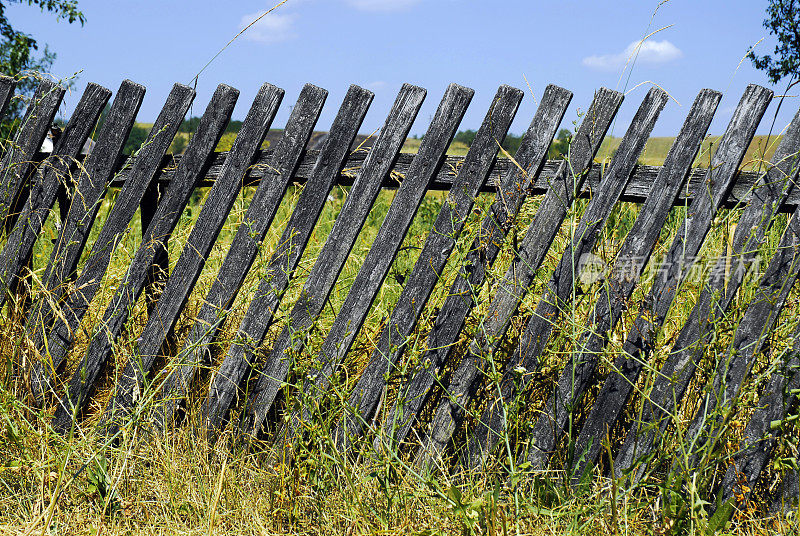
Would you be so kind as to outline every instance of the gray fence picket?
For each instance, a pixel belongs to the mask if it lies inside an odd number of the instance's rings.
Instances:
[[[585,391],[594,376],[609,333],[617,324],[647,264],[660,233],[674,202],[690,173],[692,164],[699,149],[721,99],[722,94],[709,90],[703,90],[698,96],[666,158],[663,168],[652,188],[651,194],[641,208],[638,216],[618,253],[608,279],[604,284],[603,293],[596,303],[587,328],[580,337],[570,361],[575,364],[572,389],[576,394]],[[605,402],[598,398],[578,437],[575,449],[573,477],[579,477],[587,466],[595,463],[600,452],[602,441],[606,437]]]
[[[139,204],[146,187],[159,169],[161,161],[194,97],[194,91],[187,86],[176,83],[145,142],[124,186],[117,196],[106,221],[92,247],[83,269],[74,284],[74,290],[65,296],[66,288],[63,284],[54,288],[58,296],[49,297],[44,303],[54,303],[54,307],[42,307],[42,317],[34,324],[33,343],[38,354],[42,359],[37,371],[39,390],[43,392],[54,384],[55,375],[62,365],[71,345],[76,330],[99,288],[118,241],[127,228]]]
[[[697,363],[716,323],[727,311],[744,279],[745,273],[750,267],[769,227],[797,177],[800,146],[800,112],[797,113],[776,150],[768,169],[757,184],[750,202],[740,216],[731,246],[731,257],[725,256],[717,261],[688,319],[679,333],[669,355],[650,389],[638,422],[630,427],[615,462],[620,464],[620,471],[628,469],[637,457],[649,453],[658,433],[664,431],[670,420],[664,409],[678,406],[695,372]],[[638,370],[625,362],[626,368],[619,369],[621,373],[610,375],[597,399],[599,403],[589,416],[598,413],[609,426],[616,420],[629,395],[629,386],[635,381]],[[730,260],[732,269],[726,269]]]
[[[410,380],[401,386],[398,397],[383,427],[383,436],[397,442],[403,441],[418,416],[439,372],[449,359],[455,343],[475,302],[472,289],[482,287],[487,271],[497,257],[504,239],[541,169],[537,164],[549,148],[552,138],[543,136],[547,129],[539,130],[545,120],[545,109],[539,108],[515,156],[519,166],[505,176],[488,214],[482,222],[479,236],[474,241],[448,296],[439,312],[427,341],[428,351],[420,358],[423,365],[414,370]],[[622,94],[602,88],[596,95],[573,141],[570,157],[576,174],[575,183],[566,181],[567,166],[562,164],[548,188],[550,192],[542,204],[546,212],[562,210],[566,212],[586,176],[583,172],[589,165],[623,99]],[[570,96],[562,94],[555,99],[568,101]]]
[[[263,140],[274,118],[284,94],[283,90],[270,84],[264,84],[258,92],[247,116],[234,142],[219,178],[211,189],[179,258],[140,337],[137,354],[130,358],[121,376],[117,381],[114,397],[106,408],[104,418],[107,422],[117,419],[116,413],[124,414],[133,405],[135,393],[141,393],[144,387],[144,375],[148,374],[169,333],[174,327],[197,281],[214,244],[225,222],[242,185],[242,179],[256,152]]]
[[[445,154],[474,94],[474,90],[452,83],[448,88],[426,133],[415,159],[421,161],[419,165],[413,165],[397,192],[373,243],[330,329],[315,360],[312,371],[307,377],[298,396],[321,399],[327,391],[331,377],[352,345],[385,278],[410,226],[432,178],[443,163]],[[289,417],[285,431],[287,441],[292,442],[302,431],[302,422],[310,417],[310,408],[304,406],[300,411],[296,411]]]
[[[656,332],[663,323],[679,287],[694,262],[697,255],[740,165],[757,126],[772,97],[772,93],[757,86],[749,86],[742,97],[713,158],[708,172],[707,186],[696,190],[695,194],[696,200],[691,206],[667,254],[662,262],[660,272],[653,285],[623,347],[623,353],[614,362],[613,371],[606,380],[598,399],[602,401],[602,410],[605,421],[609,427],[619,418],[642,369],[653,347]],[[628,451],[623,447],[614,460],[615,471],[619,474],[631,466],[633,451]],[[750,230],[743,227],[737,246],[741,247]],[[755,223],[762,216],[756,210],[753,215]],[[650,448],[640,445],[637,449],[644,451]],[[672,393],[671,383],[666,389]]]
[[[529,241],[529,246],[546,250],[558,230],[548,228],[547,221],[551,217],[560,223],[562,210],[566,212],[572,204],[588,169],[623,98],[618,92],[605,91],[605,95],[597,96],[572,141],[569,149],[568,160],[562,163],[546,199],[540,207],[543,217],[534,219],[536,228],[529,226],[529,232],[539,233],[546,229],[542,236],[551,239],[545,244],[533,239]],[[456,366],[442,395],[416,453],[415,466],[426,469],[439,457],[464,418],[465,402],[472,397],[478,371],[469,351]],[[465,301],[471,306],[473,289],[481,286],[467,286],[463,289]],[[438,316],[445,311],[443,307]]]
[[[8,295],[7,290],[12,287],[30,257],[34,245],[55,202],[58,191],[66,184],[80,151],[109,99],[111,94],[109,90],[91,82],[87,87],[55,147],[50,157],[40,164],[37,172],[38,178],[32,181],[31,193],[27,200],[17,221],[0,253],[0,308],[4,304]]]
[[[16,81],[13,77],[5,76],[0,76],[0,119],[4,116],[13,97],[16,86]]]
[[[688,319],[679,333],[667,359],[653,383],[638,423],[634,423],[628,431],[617,458],[621,470],[629,468],[636,458],[649,452],[658,432],[663,432],[669,420],[663,409],[678,406],[696,369],[697,361],[717,321],[721,319],[730,306],[755,256],[774,217],[791,190],[798,173],[798,157],[800,153],[800,110],[788,128],[772,159],[769,169],[763,174],[749,203],[741,214],[731,246],[733,256],[720,258],[714,267]],[[625,386],[634,375],[626,371],[624,376],[612,375],[604,386],[599,399],[605,399],[605,393],[622,393],[622,399],[610,407],[621,408],[627,395]],[[729,259],[733,268],[726,274]],[[607,403],[602,412],[608,414]]]
[[[65,93],[64,88],[48,80],[42,80],[36,89],[18,129],[17,135],[11,140],[0,164],[3,176],[0,180],[0,220],[7,232],[12,228],[16,220],[15,208],[25,201],[27,196],[24,192],[24,183],[33,165],[34,158],[46,136]]]
[[[387,176],[405,141],[426,95],[425,89],[406,84],[401,89],[384,125],[343,205],[308,277],[297,302],[293,307],[286,327],[282,331],[260,370],[252,396],[257,402],[249,406],[257,413],[261,408],[270,406],[289,369],[289,361],[285,355],[288,347],[298,338],[296,334],[310,327],[325,304]],[[214,376],[203,410],[204,422],[209,433],[213,435],[221,427],[229,409],[238,397],[244,374],[249,371],[237,365],[236,371],[223,366]],[[227,364],[242,363],[228,360]]]
[[[478,131],[455,181],[437,216],[387,323],[381,331],[378,343],[344,407],[344,412],[332,434],[337,445],[342,450],[348,449],[353,438],[361,434],[364,425],[374,414],[390,375],[402,352],[401,348],[416,323],[442,272],[470,213],[481,186],[485,183],[500,146],[517,112],[523,93],[508,86],[501,85]]]
[[[52,420],[53,429],[65,433],[73,423],[74,412],[82,410],[107,359],[113,350],[113,346],[144,287],[156,250],[154,246],[169,236],[177,223],[205,167],[209,162],[229,120],[239,94],[238,90],[223,84],[217,88],[187,149],[186,154],[154,216],[144,235],[143,240],[132,260],[120,285],[106,309],[100,324],[94,328],[87,351],[69,383],[68,390],[57,407]]]
[[[485,183],[500,146],[516,113],[523,94],[520,90],[501,85],[472,144],[457,177],[434,222],[388,322],[382,329],[377,346],[345,405],[343,415],[332,434],[339,448],[345,451],[353,438],[361,434],[363,426],[374,414],[387,381],[402,353],[402,348],[429,298],[440,276],[473,207],[481,186]],[[549,124],[543,125],[540,134],[543,138],[556,129],[565,110],[556,108],[549,115]],[[560,89],[546,92],[547,99],[553,94],[567,93]],[[550,105],[552,101],[548,99],[545,105]]]
[[[152,245],[155,249],[152,262],[146,275],[145,294],[145,300],[149,317],[158,301],[169,272],[169,266],[168,237],[164,237],[161,241]],[[141,200],[140,207],[140,218],[142,238],[145,239],[145,232],[152,222],[157,212],[160,201],[164,199],[168,185],[154,179],[147,187]]]
[[[692,468],[703,449],[715,445],[722,434],[722,425],[729,418],[725,415],[736,399],[753,366],[755,359],[769,338],[791,290],[800,274],[800,206],[791,217],[778,245],[777,249],[760,281],[754,297],[747,306],[743,316],[738,324],[733,341],[725,354],[717,361],[710,387],[684,436],[691,449],[687,456],[688,467],[679,466],[677,459],[672,468],[683,471]]]
[[[270,259],[269,264],[231,345],[221,367],[226,370],[249,369],[248,357],[253,355],[265,336],[295,268],[301,257],[330,192],[345,161],[348,152],[374,96],[372,92],[353,85],[348,91],[331,128],[330,133],[321,152],[312,178],[305,186],[289,221]],[[157,410],[156,421],[158,426],[165,426],[177,407],[163,397]],[[173,390],[169,383],[164,393]]]
[[[307,144],[327,98],[327,91],[307,83],[293,108],[283,134],[276,144],[271,161],[261,166],[265,168],[265,174],[250,202],[243,221],[238,228],[228,252],[190,332],[179,353],[169,364],[170,371],[159,394],[160,403],[156,410],[158,423],[162,425],[171,420],[178,405],[184,398],[200,366],[210,366],[210,348],[257,255],[262,241],[277,211],[299,163],[304,148]]]
[[[620,144],[606,175],[584,211],[571,243],[564,253],[522,337],[518,350],[507,364],[498,389],[499,398],[490,401],[468,443],[464,463],[471,467],[479,466],[492,450],[505,426],[505,409],[515,395],[517,387],[523,389],[531,375],[525,374],[520,378],[516,370],[521,366],[532,372],[538,368],[538,357],[542,352],[560,312],[569,302],[580,267],[579,263],[584,256],[591,253],[608,217],[616,204],[633,170],[660,113],[667,101],[667,93],[657,88],[652,88],[645,97]],[[520,296],[498,302],[505,306],[489,313],[483,320],[474,339],[475,344],[470,346],[465,363],[470,363],[470,381],[467,374],[454,376],[461,391],[456,391],[463,413],[469,403],[469,394],[474,388],[471,383],[479,379],[481,364],[492,356],[495,347],[504,336],[511,317],[517,310],[519,301],[525,294],[524,289]],[[562,224],[560,220],[554,221],[546,219],[529,228],[528,232],[540,232],[544,228],[553,238]],[[523,273],[531,268],[520,264],[515,270]],[[534,272],[530,270],[526,278],[533,278]],[[548,404],[548,409],[552,408],[552,399]],[[459,373],[468,370],[459,367]],[[541,247],[545,252],[549,245]]]
[[[786,355],[771,359],[776,363],[776,367],[746,427],[738,450],[728,462],[728,467],[719,488],[717,504],[723,504],[734,497],[738,501],[748,499],[755,488],[756,482],[773,454],[777,443],[777,436],[784,432],[785,418],[795,412],[799,402],[797,393],[800,389],[800,332],[795,330],[795,343],[791,349],[786,350]]]
[[[80,256],[85,246],[101,201],[134,122],[145,93],[145,88],[126,79],[121,84],[107,117],[98,135],[95,147],[79,170],[77,184],[66,214],[62,219],[62,228],[47,265],[42,281],[43,293],[35,303],[26,320],[26,333],[32,333],[32,341],[41,340],[51,325],[65,290],[65,284],[76,270]],[[50,388],[48,379],[54,377],[57,366],[48,356],[41,356],[41,360],[34,363],[31,372],[31,389],[35,402],[40,405],[44,402],[45,394]]]

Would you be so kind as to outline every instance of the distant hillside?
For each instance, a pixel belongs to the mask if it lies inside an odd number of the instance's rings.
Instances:
[[[752,170],[757,168],[759,161],[770,159],[781,140],[781,136],[772,136],[767,143],[767,136],[756,136],[748,149],[746,156],[742,164],[742,169]],[[675,138],[671,137],[652,137],[648,141],[639,162],[648,165],[662,165]],[[721,136],[709,136],[703,143],[700,152],[693,166],[708,167],[714,150],[718,144]],[[597,156],[596,160],[610,162],[611,158],[621,142],[621,138],[614,137],[605,139]]]
[[[770,160],[782,136],[772,136],[767,141],[767,136],[756,136],[748,149],[742,168],[750,170],[755,169],[761,160]],[[675,138],[671,137],[652,137],[648,141],[639,162],[646,165],[662,165]],[[714,150],[722,136],[708,136],[703,144],[701,151],[693,165],[707,168]],[[599,162],[610,162],[621,141],[619,137],[605,138],[595,160]],[[176,154],[183,153],[191,135],[189,132],[179,132],[171,147],[171,151]],[[307,147],[312,150],[320,150],[328,136],[326,131],[314,131]],[[350,150],[359,148],[368,149],[373,145],[377,136],[358,134]],[[222,137],[217,147],[218,152],[230,150],[237,133],[229,130]],[[283,133],[283,129],[272,129],[267,134],[262,148],[273,147]],[[450,146],[447,152],[449,155],[462,156],[468,152],[469,146],[463,142],[455,141]],[[408,138],[401,152],[414,153],[418,150],[422,139]],[[138,123],[135,125],[147,132],[152,128],[152,123]],[[500,157],[504,156],[501,152]]]

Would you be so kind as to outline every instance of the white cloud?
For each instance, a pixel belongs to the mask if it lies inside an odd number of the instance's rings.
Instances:
[[[594,69],[612,71],[622,68],[629,60],[632,61],[641,42],[636,59],[637,64],[657,65],[675,60],[683,56],[683,52],[668,40],[658,41],[648,40],[643,42],[636,41],[628,45],[625,50],[618,54],[598,55],[590,56],[583,59],[583,65]]]
[[[419,3],[422,0],[346,0],[348,4],[357,9],[368,11],[395,11],[407,8]]]
[[[296,16],[293,14],[284,14],[270,13],[262,18],[244,32],[243,36],[249,40],[262,43],[273,43],[287,40],[295,37],[296,35],[293,30],[293,26]],[[264,13],[264,11],[245,15],[241,18],[239,29],[242,30]]]
[[[365,85],[366,90],[367,89],[374,90],[379,90],[384,88],[388,85],[385,81],[379,80],[378,81],[374,81]]]

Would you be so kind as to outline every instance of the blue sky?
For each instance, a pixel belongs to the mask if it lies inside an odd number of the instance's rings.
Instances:
[[[218,82],[230,84],[242,92],[233,117],[243,118],[260,84],[268,81],[287,90],[274,126],[282,127],[303,84],[309,81],[331,92],[317,129],[327,129],[350,83],[356,83],[377,94],[361,132],[379,129],[403,81],[426,87],[429,95],[411,133],[423,134],[448,83],[457,82],[477,91],[461,129],[478,127],[499,84],[508,84],[525,90],[526,94],[511,131],[523,133],[548,82],[570,89],[575,95],[563,125],[568,127],[589,104],[595,89],[604,86],[628,92],[613,134],[621,136],[651,83],[657,83],[673,96],[655,128],[654,135],[675,136],[697,92],[705,86],[726,93],[710,131],[721,135],[747,83],[766,85],[781,95],[786,83],[775,87],[742,56],[762,38],[755,52],[770,53],[776,43],[762,26],[767,0],[669,0],[658,7],[659,0],[560,0],[556,2],[464,0],[289,0],[243,34],[200,74],[192,113],[200,116]],[[15,28],[32,34],[58,54],[53,70],[57,77],[69,77],[79,72],[74,91],[68,98],[63,113],[68,115],[88,81],[97,82],[115,91],[125,77],[145,85],[148,89],[138,120],[153,121],[174,82],[188,83],[236,33],[279,0],[246,0],[230,2],[203,0],[78,0],[87,20],[85,26],[61,22],[28,6],[12,5],[6,11]],[[647,34],[668,26],[648,38],[633,69],[622,71],[631,48]],[[783,128],[800,105],[800,99],[791,99],[783,106],[776,125]],[[768,132],[775,103],[759,130]]]

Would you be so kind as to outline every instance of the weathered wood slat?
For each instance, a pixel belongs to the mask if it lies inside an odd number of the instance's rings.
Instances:
[[[145,281],[156,251],[155,245],[171,234],[181,215],[201,174],[208,163],[228,123],[239,94],[238,90],[224,84],[217,87],[190,143],[180,168],[161,202],[125,275],[106,310],[100,323],[94,327],[88,349],[69,383],[68,390],[57,407],[52,420],[53,429],[65,433],[73,424],[74,415],[82,410],[107,359],[113,350],[113,346],[144,287]]]
[[[159,115],[130,172],[131,179],[118,195],[106,221],[96,240],[81,272],[74,284],[74,290],[67,295],[65,285],[54,286],[55,295],[43,302],[41,318],[34,323],[33,344],[42,361],[37,367],[39,391],[43,392],[54,384],[55,375],[62,365],[71,345],[75,331],[98,290],[117,243],[137,210],[144,191],[158,169],[159,165],[194,97],[194,91],[187,86],[175,84],[162,111]],[[86,212],[90,224],[97,209],[89,207]],[[73,250],[75,264],[81,252]],[[62,274],[53,273],[63,277],[71,272],[65,270]],[[91,188],[102,188],[102,184],[96,183]],[[80,234],[88,233],[88,229],[83,227]],[[110,133],[109,143],[116,139]],[[75,224],[80,228],[83,219]],[[79,241],[85,241],[84,235]]]
[[[11,141],[0,165],[2,172],[2,182],[0,186],[0,220],[7,231],[12,228],[16,220],[14,210],[25,197],[21,192],[23,185],[33,164],[33,159],[45,138],[54,118],[65,92],[64,88],[48,80],[42,80],[35,91],[22,120],[15,138]]]
[[[609,332],[615,328],[648,262],[672,206],[690,171],[691,164],[699,150],[722,96],[719,92],[704,89],[696,99],[677,138],[670,149],[658,179],[653,185],[651,194],[640,210],[638,216],[619,251],[593,311],[589,318],[589,324],[581,335],[565,370],[572,370],[572,399],[570,403],[573,407],[594,378]],[[580,477],[586,467],[595,464],[607,432],[605,404],[599,397],[578,436],[573,463],[573,481]]]
[[[443,162],[445,154],[474,94],[474,90],[452,83],[448,88],[427,131],[411,169],[396,194],[373,243],[328,333],[316,358],[312,371],[303,383],[301,397],[306,399],[323,397],[328,389],[331,377],[352,345],[386,276],[418,209],[430,181]],[[302,422],[310,418],[311,408],[304,405],[301,410],[293,412],[288,421],[286,429],[286,440],[292,443],[302,432]]]
[[[7,110],[13,96],[16,85],[16,81],[13,77],[5,76],[0,76],[0,118],[2,118]]]
[[[609,399],[604,410],[611,415],[620,413],[648,355],[652,352],[656,332],[663,323],[677,290],[695,259],[731,182],[759,122],[772,96],[771,92],[757,86],[748,86],[712,160],[712,167],[709,172],[708,187],[697,192],[698,200],[706,199],[705,203],[695,203],[683,223],[662,265],[661,274],[656,280],[646,301],[647,307],[641,311],[623,348],[623,353],[614,364],[615,371],[608,381],[615,381],[621,385],[613,391],[613,400]],[[619,471],[631,466],[621,459]],[[625,377],[617,378],[618,373]]]
[[[672,469],[684,471],[693,467],[705,448],[711,448],[720,440],[723,424],[730,419],[729,411],[736,400],[745,381],[749,375],[756,358],[769,338],[791,290],[800,274],[800,207],[790,219],[778,245],[778,249],[772,258],[743,316],[739,322],[731,345],[726,353],[717,361],[711,385],[684,436],[691,449],[687,454],[687,468],[680,465],[677,459]]]
[[[545,347],[554,323],[558,322],[560,311],[568,308],[583,257],[590,254],[604,226],[628,180],[660,113],[667,101],[666,92],[653,87],[645,97],[620,144],[607,174],[587,206],[572,239],[554,272],[533,316],[526,327],[518,349],[508,364],[497,391],[499,396],[488,404],[468,443],[464,463],[470,467],[480,466],[491,451],[505,428],[505,413],[518,388],[523,389],[529,380],[530,374],[519,375],[517,371],[521,367],[532,372],[538,368],[538,357]],[[521,298],[525,295],[527,289],[520,289],[521,293],[513,295],[501,293],[498,308],[485,316],[463,363],[470,363],[470,369],[459,367],[459,373],[469,370],[468,374],[455,376],[459,390],[450,392],[458,397],[459,403],[463,405],[462,416],[470,401],[469,393],[474,389],[472,383],[478,381],[487,359],[491,359],[496,346],[502,339]],[[546,217],[529,228],[528,233],[549,233],[550,242],[540,245],[543,256],[562,223],[562,218],[553,220]],[[536,272],[523,264],[514,267],[511,278],[517,273],[526,273],[525,279],[532,279]],[[558,399],[551,398],[545,410],[558,418]]]
[[[152,263],[146,276],[145,295],[148,317],[152,312],[158,300],[169,273],[168,237],[164,237],[164,239],[153,245],[155,249]],[[142,238],[145,239],[145,232],[152,222],[157,210],[159,203],[164,197],[168,184],[153,180],[147,187],[142,198],[140,206],[140,219]]]
[[[800,505],[800,475],[798,471],[792,468],[785,470],[780,487],[777,491],[776,495],[770,507],[770,513],[777,514],[781,513],[786,514],[793,512],[797,512]]]
[[[272,161],[268,163],[266,171],[271,175],[260,183],[250,203],[222,265],[180,352],[168,365],[171,370],[159,395],[160,403],[156,408],[158,422],[162,425],[171,420],[178,405],[184,398],[200,367],[211,365],[209,346],[213,343],[244,280],[258,254],[259,247],[279,207],[290,181],[321,112],[328,94],[327,90],[308,84],[303,89],[291,113],[282,137],[277,141]]]
[[[428,350],[421,358],[422,365],[412,372],[411,379],[400,388],[398,400],[390,411],[390,417],[384,425],[383,435],[399,443],[406,437],[440,371],[450,357],[454,345],[474,304],[473,288],[481,288],[487,271],[497,257],[506,235],[541,169],[535,166],[552,140],[539,137],[542,133],[538,130],[545,118],[537,112],[517,152],[516,159],[520,165],[504,178],[502,186],[481,226],[480,233],[472,244],[460,272],[439,312],[427,341]],[[571,158],[576,175],[575,185],[567,188],[566,174],[567,164],[562,164],[562,180],[553,180],[553,189],[542,204],[549,207],[567,206],[584,178],[584,174],[599,146],[622,100],[622,95],[602,88],[596,96],[573,142]]]
[[[636,203],[644,202],[662,166],[637,165],[633,175],[621,197],[622,201]],[[723,205],[726,209],[744,205],[749,201],[760,175],[754,171],[740,171]],[[429,190],[450,190],[464,160],[464,156],[449,156],[429,186]],[[481,192],[495,193],[502,178],[515,171],[515,165],[507,158],[498,158],[493,165],[488,179],[481,188]],[[531,188],[531,195],[543,195],[557,173],[561,160],[548,160]],[[365,152],[359,151],[350,154],[342,172],[337,180],[337,184],[347,186],[351,185],[366,156]],[[688,188],[682,190],[674,205],[683,206],[691,203],[693,193],[705,178],[707,168],[698,167],[693,169],[688,181]],[[383,188],[397,188],[413,160],[414,153],[402,153],[398,158],[391,177],[384,182]],[[259,152],[254,165],[245,178],[246,185],[257,185],[273,153],[273,148]],[[601,180],[604,164],[594,163],[579,191],[579,197],[588,198],[596,190]],[[293,177],[294,181],[302,184],[308,179],[309,173],[318,154],[318,150],[309,150],[304,153],[302,161]],[[211,188],[228,153],[219,153],[200,186]],[[159,180],[167,183],[181,157],[177,155],[164,160]],[[800,202],[800,189],[794,189],[779,210],[784,213],[791,213]],[[113,184],[117,188],[124,184],[125,174],[124,170]]]
[[[547,87],[540,105],[515,157],[518,167],[513,173],[509,170],[506,190],[515,182],[534,182],[540,173],[556,130],[561,121],[572,96],[568,91],[553,85]],[[401,298],[390,323],[399,334],[408,335],[419,317],[424,303],[417,305],[415,296],[409,301],[406,293],[414,294],[419,292],[429,296],[446,260],[455,242],[448,242],[438,247],[445,255],[437,259],[434,254],[437,250],[437,244],[441,239],[431,234],[428,240],[433,248],[431,253],[426,253],[428,246],[427,241]],[[421,394],[418,386],[415,393],[414,384],[405,384],[383,425],[382,436],[376,437],[376,449],[384,442],[403,439],[420,407],[425,393],[430,387],[430,381]],[[398,363],[403,350],[402,342],[393,342],[389,359],[391,363]],[[437,371],[433,369],[419,369],[414,377],[418,377],[432,380]],[[439,218],[448,221],[453,217],[449,205],[444,203],[435,227],[439,222]],[[378,351],[389,352],[386,342],[387,334],[382,336],[379,348],[373,355],[374,360]],[[363,415],[367,414],[366,410],[361,410]],[[464,220],[458,220],[462,226]]]
[[[130,358],[121,376],[117,381],[115,395],[105,410],[104,421],[113,422],[120,415],[126,414],[135,402],[135,398],[144,388],[144,375],[148,374],[170,331],[174,328],[183,309],[239,192],[242,178],[257,149],[261,144],[274,118],[284,94],[283,90],[270,84],[264,84],[259,91],[235,140],[221,175],[209,194],[179,258],[141,335],[137,354]]]
[[[303,331],[313,323],[327,300],[364,223],[399,152],[418,113],[426,94],[424,89],[407,84],[402,87],[382,129],[365,162],[310,272],[297,303],[293,306],[287,327],[281,333],[258,373],[258,380],[252,392],[252,397],[256,402],[250,406],[258,413],[263,407],[270,407],[290,367],[287,350]],[[241,373],[222,368],[214,376],[203,410],[204,420],[209,434],[213,436],[221,427],[229,409],[239,396]]]
[[[62,229],[54,246],[42,280],[43,295],[35,303],[26,321],[26,333],[42,333],[49,329],[65,291],[65,284],[75,271],[108,183],[134,122],[145,93],[145,88],[126,79],[121,84],[107,117],[99,133],[94,149],[79,168],[76,188],[62,221]],[[45,393],[50,388],[46,380],[55,374],[48,356],[44,356],[41,360],[34,362],[31,372],[31,391],[37,404],[43,404]],[[49,367],[49,374],[44,374],[44,367]]]
[[[240,370],[241,379],[248,373],[252,357],[264,338],[294,271],[300,259],[335,181],[346,159],[347,154],[374,96],[372,92],[353,85],[348,91],[335,119],[329,136],[319,156],[312,179],[305,186],[289,221],[271,257],[267,268],[220,369],[233,374]],[[158,409],[157,425],[165,426],[176,408],[165,400],[165,405]]]
[[[663,433],[670,420],[667,409],[678,407],[695,372],[697,363],[718,321],[723,317],[730,306],[776,214],[796,180],[798,173],[798,155],[800,151],[800,112],[797,112],[766,171],[762,176],[750,202],[741,214],[731,245],[731,255],[720,258],[714,267],[688,319],[678,335],[670,353],[651,387],[638,421],[629,429],[614,464],[622,470],[631,467],[635,459],[650,452],[658,433]],[[638,371],[621,368],[621,374],[610,375],[597,400],[603,405],[591,410],[606,415],[606,422],[613,422],[628,395],[631,380]]]
[[[362,428],[373,415],[384,391],[388,378],[402,354],[407,338],[414,327],[440,276],[473,207],[480,188],[485,181],[492,163],[515,115],[523,95],[520,90],[501,85],[472,144],[452,188],[444,202],[397,302],[388,323],[381,332],[378,343],[345,406],[343,416],[332,434],[340,450],[347,450],[353,438],[361,434]],[[542,105],[549,111],[549,124],[539,125],[540,139],[544,139],[557,128],[565,109],[552,105],[568,102],[568,92],[559,88],[549,87]],[[535,166],[539,168],[546,154],[546,149]]]
[[[652,351],[657,331],[663,323],[678,289],[694,262],[740,164],[757,126],[772,97],[772,92],[751,84],[745,91],[712,160],[712,166],[708,172],[707,185],[696,190],[697,202],[693,203],[661,265],[659,272],[624,345],[622,354],[615,360],[612,374],[608,377],[601,393],[606,421],[609,427],[620,415],[643,366]],[[622,460],[618,469],[615,461],[615,472],[630,467],[629,463]]]
[[[728,463],[728,468],[719,488],[718,503],[723,504],[733,498],[747,500],[755,488],[756,482],[773,454],[778,441],[778,435],[785,432],[785,418],[797,409],[800,389],[800,333],[796,330],[794,335],[796,341],[792,348],[786,351],[786,355],[778,357],[778,364],[757,404],[757,408],[747,424],[738,451]]]
[[[12,287],[30,256],[34,245],[55,202],[58,191],[68,181],[75,164],[75,159],[92,130],[111,94],[109,90],[91,82],[87,87],[61,137],[57,142],[50,157],[40,165],[29,196],[17,221],[0,253],[0,308],[4,304],[8,289]]]
[[[452,373],[416,456],[415,466],[428,469],[441,455],[458,427],[462,424],[481,377],[481,368],[484,358],[483,349],[489,351],[496,342],[492,340],[492,332],[501,337],[507,327],[506,320],[516,309],[519,297],[506,294],[501,290],[493,304],[499,309],[484,316],[466,354]],[[605,133],[605,129],[587,133],[578,132],[570,147],[570,163],[566,163],[526,233],[539,235],[526,240],[526,258],[530,258],[538,267],[557,232],[566,212],[572,204],[583,171],[587,169]],[[638,151],[629,156],[630,135],[626,135],[612,167],[616,168],[624,157],[635,162]],[[530,277],[525,261],[518,258],[507,274],[511,282],[518,276]],[[656,118],[664,103],[659,99],[647,99]],[[604,196],[594,197],[587,210],[597,206]],[[641,128],[641,109],[634,124]],[[606,190],[609,179],[604,179],[599,188]],[[613,179],[616,172],[612,172],[610,176],[615,184],[621,179]],[[644,128],[645,138],[650,129]],[[586,225],[584,216],[582,226]]]

